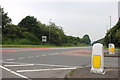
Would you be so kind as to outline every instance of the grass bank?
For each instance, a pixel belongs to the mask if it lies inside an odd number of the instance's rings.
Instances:
[[[2,47],[56,47],[58,46],[52,45],[0,45]]]
[[[64,44],[60,46],[54,45],[49,45],[51,44],[46,45],[48,44],[42,45],[21,45],[13,44],[15,45],[9,44],[5,45],[7,44],[2,44],[4,45],[0,45],[0,47],[76,47],[89,46],[89,45],[82,44],[78,45],[72,45]]]
[[[120,50],[120,48],[115,48],[116,51]],[[108,50],[108,48],[106,47],[104,47],[104,50]]]

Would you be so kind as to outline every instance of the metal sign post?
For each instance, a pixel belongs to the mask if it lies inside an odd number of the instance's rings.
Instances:
[[[94,44],[92,50],[92,54],[91,63],[92,67],[90,72],[92,73],[105,74],[104,67],[104,58],[103,49],[103,45],[99,43],[95,43],[97,44]]]

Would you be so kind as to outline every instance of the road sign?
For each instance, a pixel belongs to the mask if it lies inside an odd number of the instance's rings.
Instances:
[[[104,67],[104,58],[103,49],[103,45],[99,43],[95,43],[97,44],[94,44],[92,50],[92,54],[91,63],[92,67],[90,72],[92,73],[105,74]]]
[[[108,45],[109,49],[109,54],[115,54],[115,45],[111,43]]]
[[[42,42],[47,42],[47,36],[42,36]]]

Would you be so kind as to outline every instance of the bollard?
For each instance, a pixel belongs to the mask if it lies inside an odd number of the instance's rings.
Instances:
[[[104,58],[103,49],[103,45],[99,43],[95,43],[97,44],[94,44],[92,50],[92,54],[91,63],[92,67],[90,72],[92,73],[105,74],[104,67]]]
[[[115,54],[115,45],[111,43],[108,45],[109,49],[109,54]]]

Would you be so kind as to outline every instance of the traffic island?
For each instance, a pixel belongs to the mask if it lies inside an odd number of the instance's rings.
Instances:
[[[86,67],[82,68],[78,68],[74,70],[73,70],[70,72],[65,76],[65,80],[71,80],[75,79],[80,80],[89,80],[87,79],[91,80],[89,79],[93,80],[97,80],[95,79],[100,80],[118,80],[119,77],[118,72],[119,71],[120,71],[118,68],[106,67],[105,69],[106,73],[104,74],[100,74],[90,73],[91,68],[89,67]]]
[[[120,51],[116,52],[114,53],[116,54],[109,54],[109,52],[104,52],[104,57],[120,57]]]

